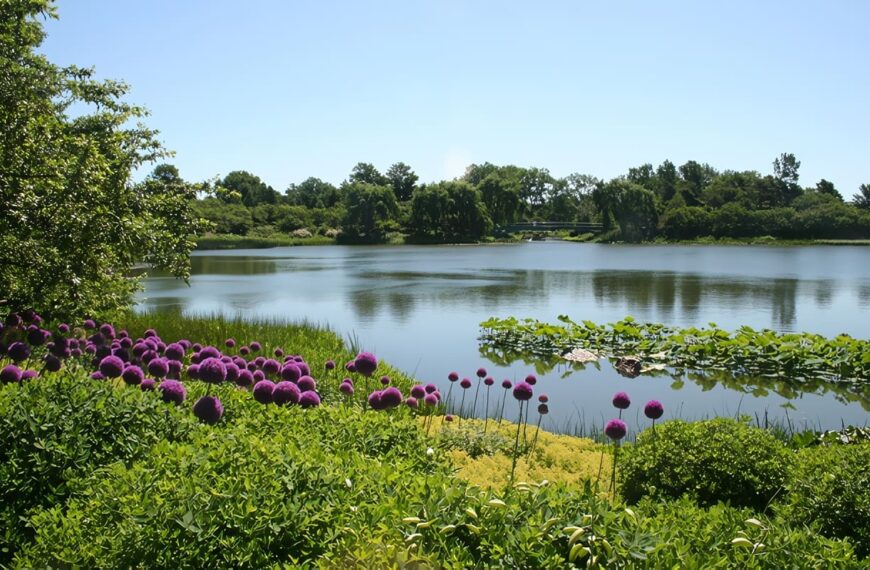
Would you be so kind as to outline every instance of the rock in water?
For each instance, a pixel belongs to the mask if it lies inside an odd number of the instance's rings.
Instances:
[[[640,358],[632,356],[618,358],[615,364],[616,370],[622,375],[629,378],[640,376],[642,363]]]

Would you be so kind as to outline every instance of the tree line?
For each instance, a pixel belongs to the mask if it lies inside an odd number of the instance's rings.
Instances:
[[[602,241],[684,240],[710,236],[718,238],[849,239],[870,238],[870,185],[863,184],[848,203],[834,184],[824,178],[811,187],[798,184],[800,163],[793,154],[785,153],[774,159],[771,173],[763,175],[755,171],[719,171],[708,164],[689,161],[679,167],[667,160],[660,165],[644,164],[608,181],[584,173],[557,178],[544,168],[472,163],[461,178],[423,184],[408,164],[397,162],[382,173],[371,163],[358,163],[339,186],[314,177],[289,185],[282,194],[248,171],[234,171],[215,181],[194,206],[199,215],[212,222],[216,233],[266,237],[277,234],[326,235],[346,242],[381,243],[392,233],[407,235],[408,241],[429,242],[478,241],[500,233],[506,226],[519,221],[595,222],[603,224]]]

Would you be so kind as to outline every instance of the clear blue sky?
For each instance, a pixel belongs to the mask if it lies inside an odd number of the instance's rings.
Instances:
[[[338,184],[358,161],[372,162],[383,171],[396,160],[410,164],[425,182],[458,175],[470,161],[545,167],[558,177],[577,172],[609,178],[645,162],[698,160],[722,169],[771,171],[771,161],[781,152],[794,152],[802,162],[800,183],[809,186],[825,176],[848,198],[870,177],[870,1],[599,1],[595,2],[399,1],[59,0],[60,21],[49,22],[43,51],[55,62],[95,66],[100,77],[122,79],[132,85],[130,100],[150,108],[149,127],[158,128],[184,178],[198,180],[244,168],[280,190],[313,175]]]

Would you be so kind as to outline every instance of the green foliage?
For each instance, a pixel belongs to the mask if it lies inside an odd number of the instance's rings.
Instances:
[[[110,383],[89,380],[85,371],[77,368],[49,375],[34,381],[0,387],[0,530],[0,564],[7,560],[17,547],[29,538],[31,529],[22,523],[23,518],[38,508],[60,503],[69,495],[71,482],[89,475],[98,468],[116,461],[126,464],[142,457],[159,441],[184,440],[196,422],[189,413],[182,413],[151,394],[145,394],[136,389],[119,389]]]
[[[244,206],[252,207],[261,204],[273,204],[277,202],[278,198],[278,193],[271,187],[267,185],[258,177],[246,171],[234,171],[227,174],[221,182],[221,186],[231,191],[238,193]]]
[[[4,300],[14,308],[36,307],[46,316],[71,317],[87,314],[109,314],[128,304],[138,284],[129,272],[136,262],[151,263],[180,277],[188,277],[188,256],[194,245],[193,235],[205,229],[191,214],[190,203],[197,189],[175,177],[153,176],[141,184],[131,184],[130,175],[135,168],[166,156],[153,131],[137,122],[147,113],[141,108],[122,101],[128,87],[120,82],[95,80],[93,70],[56,66],[37,52],[44,36],[40,17],[56,15],[49,0],[11,0],[0,3],[0,61],[3,95],[0,100],[0,204],[0,289]]]
[[[655,232],[658,218],[655,194],[641,186],[624,180],[617,179],[595,188],[592,195],[596,206],[605,220],[613,216],[620,227],[620,238],[626,241],[638,241],[652,238]]]
[[[626,447],[624,458],[619,465],[621,473],[621,493],[626,500],[633,503],[646,496],[662,499],[690,496],[703,506],[709,506],[721,501],[737,506],[745,506],[763,510],[774,497],[781,492],[793,460],[787,448],[768,432],[731,419],[717,419],[688,423],[681,420],[671,420],[640,433],[634,445]]]
[[[685,206],[668,211],[662,221],[662,230],[665,236],[671,239],[691,239],[709,234],[712,217],[708,211],[700,207],[693,207]]]
[[[253,225],[253,221],[250,210],[242,204],[234,203],[227,203],[217,198],[207,198],[194,202],[194,208],[198,216],[210,222],[215,232],[222,234],[229,234],[243,236],[249,232]]]
[[[859,192],[853,196],[853,204],[857,207],[863,210],[870,210],[870,184],[861,184],[859,187]]]
[[[477,240],[490,232],[492,225],[479,192],[466,182],[454,181],[428,185],[416,190],[412,199],[409,226],[411,233],[420,236],[433,236],[440,240]]]
[[[348,179],[348,184],[352,184],[356,183],[367,184],[377,186],[390,186],[390,180],[379,171],[373,164],[361,162],[355,165]]]
[[[391,230],[398,212],[398,207],[392,189],[387,186],[374,185],[369,183],[358,182],[346,185],[344,199],[345,215],[342,221],[342,238],[350,241],[377,242],[383,241],[387,232]]]
[[[389,182],[398,201],[406,201],[410,200],[417,182],[419,178],[408,165],[402,162],[399,162],[392,165],[385,175]]]
[[[504,178],[496,174],[490,174],[480,181],[476,186],[486,207],[494,223],[498,225],[504,225],[515,221],[522,210],[522,202],[520,198],[520,190],[519,181],[509,178]]]
[[[299,184],[291,184],[285,193],[287,199],[291,204],[303,206],[310,209],[334,207],[340,201],[341,197],[337,188],[329,183],[313,177],[310,177]]]
[[[870,554],[870,467],[870,443],[865,442],[848,445],[837,444],[812,447],[799,451],[797,465],[787,486],[789,493],[786,499],[785,515],[797,522],[814,525],[825,536],[847,538],[853,541],[859,554],[866,557]]]

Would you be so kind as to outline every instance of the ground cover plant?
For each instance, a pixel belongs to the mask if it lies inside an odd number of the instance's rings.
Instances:
[[[700,505],[691,494],[679,500],[651,493],[630,506],[622,502],[632,470],[632,446],[608,446],[585,439],[538,432],[537,417],[550,406],[533,375],[506,389],[488,382],[483,368],[476,373],[478,389],[456,387],[466,395],[464,406],[452,388],[444,398],[432,384],[418,384],[364,351],[348,349],[336,335],[319,328],[168,315],[130,315],[117,324],[50,325],[30,312],[4,321],[0,405],[2,428],[0,483],[5,528],[0,563],[18,568],[84,566],[262,567],[278,565],[308,567],[414,565],[418,567],[636,567],[689,566],[776,567],[792,565],[860,567],[852,544],[861,549],[861,534],[841,532],[836,513],[864,511],[858,489],[833,512],[808,516],[797,482],[787,486],[774,508],[743,507],[720,485]],[[207,381],[214,361],[229,367],[237,356],[265,377],[257,382]],[[671,429],[667,420],[639,435],[638,455],[653,441],[667,450]],[[621,392],[614,397],[614,417],[604,432],[617,443],[625,434],[618,417],[631,400]],[[283,370],[268,361],[307,364],[311,379],[279,380]],[[116,379],[99,378],[107,358],[124,354],[129,358]],[[744,426],[750,436],[732,440],[733,454],[751,450],[744,441],[770,437],[762,430]],[[220,416],[195,414],[195,403],[207,396],[221,402]],[[517,425],[503,419],[501,404],[531,409]],[[178,355],[171,339],[191,341],[179,368],[161,362]],[[303,407],[301,395],[313,380],[321,405]],[[146,364],[135,347],[149,340],[158,346]],[[652,423],[665,413],[653,400],[643,408]],[[683,469],[701,479],[711,469],[686,461]],[[300,398],[294,405],[292,388],[278,389],[282,381],[297,386]],[[485,406],[492,416],[482,420],[470,417]],[[489,389],[501,390],[503,398],[487,398]],[[124,370],[139,366],[144,378]],[[96,352],[105,346],[113,353],[100,357]],[[443,415],[448,404],[461,413]]]

